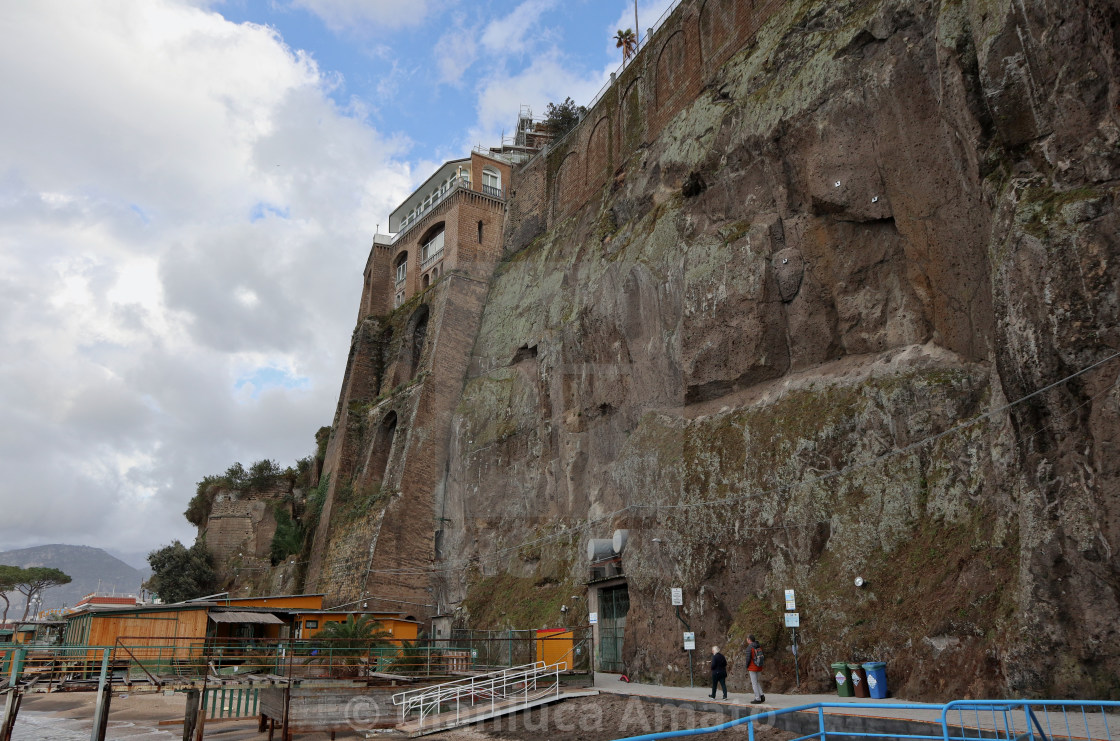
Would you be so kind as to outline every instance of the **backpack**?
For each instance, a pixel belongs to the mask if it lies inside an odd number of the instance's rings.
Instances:
[[[760,645],[756,642],[751,648],[752,659],[755,666],[762,670],[764,665],[765,657]]]

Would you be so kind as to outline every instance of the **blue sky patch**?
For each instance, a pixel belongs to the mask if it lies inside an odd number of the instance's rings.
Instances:
[[[310,388],[310,378],[301,376],[297,377],[285,370],[268,366],[255,369],[251,372],[237,379],[234,385],[235,391],[241,391],[247,387],[251,387],[250,398],[257,399],[262,391],[273,388],[280,388],[289,390],[304,389]]]

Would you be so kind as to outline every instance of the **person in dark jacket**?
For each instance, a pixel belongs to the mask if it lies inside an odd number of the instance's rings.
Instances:
[[[726,677],[727,675],[727,664],[726,659],[720,651],[718,646],[712,646],[711,674],[712,684],[712,690],[710,696],[713,700],[716,696],[717,683],[722,689],[723,695],[722,699],[727,699]]]

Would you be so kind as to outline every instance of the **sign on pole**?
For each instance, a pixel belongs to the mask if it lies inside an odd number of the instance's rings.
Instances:
[[[589,615],[589,624],[594,625],[598,623],[598,616],[597,612],[590,612]]]
[[[795,593],[793,589],[785,589],[785,609],[788,611],[796,610]]]
[[[683,635],[684,645],[684,649],[690,651],[695,649],[695,632],[684,632]]]
[[[795,628],[800,627],[799,622],[799,613],[794,612],[790,613],[785,613],[785,627],[790,628]]]
[[[683,606],[683,588],[671,588],[672,606]]]

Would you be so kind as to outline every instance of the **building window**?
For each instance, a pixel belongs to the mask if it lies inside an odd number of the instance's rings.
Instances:
[[[305,628],[310,630],[311,629],[318,629],[318,620],[307,620],[305,623]]]
[[[397,284],[403,283],[407,275],[407,260],[408,256],[406,251],[398,257],[395,270],[396,275],[395,280]]]
[[[444,247],[444,231],[442,229],[422,246],[422,264],[427,264],[429,261],[442,254]]]
[[[501,177],[499,172],[491,168],[487,167],[483,169],[482,178],[483,192],[492,195],[501,196]]]
[[[478,243],[482,245],[483,239],[483,223],[480,219],[477,224],[478,239]]]

